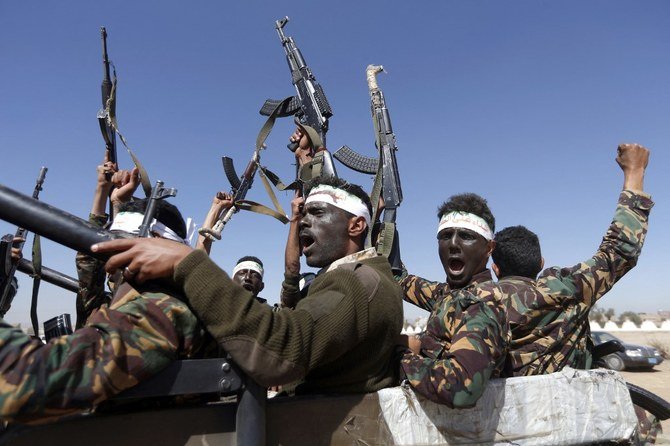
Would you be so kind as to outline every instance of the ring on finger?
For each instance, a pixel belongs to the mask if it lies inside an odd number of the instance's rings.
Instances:
[[[129,267],[126,266],[123,271],[123,273],[124,277],[128,278],[132,278],[137,275],[137,273],[136,271],[132,271]]]

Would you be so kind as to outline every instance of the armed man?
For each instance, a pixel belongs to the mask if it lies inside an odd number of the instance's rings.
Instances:
[[[593,346],[590,336],[589,312],[599,299],[610,290],[615,283],[636,265],[647,233],[648,217],[653,204],[650,196],[643,191],[644,174],[648,163],[649,150],[637,144],[620,144],[616,159],[624,174],[624,183],[613,219],[595,255],[589,259],[570,267],[551,267],[538,275],[544,264],[537,236],[522,226],[507,228],[496,234],[497,245],[493,253],[493,270],[500,279],[498,288],[491,288],[488,284],[482,285],[478,295],[502,293],[502,298],[506,304],[512,337],[509,354],[512,376],[545,374],[559,371],[567,366],[575,368],[590,368],[592,361],[590,350]]]
[[[131,269],[135,281],[140,283],[152,279],[170,279],[221,346],[230,354],[236,363],[260,385],[272,386],[303,380],[296,393],[321,392],[370,392],[395,384],[397,380],[397,370],[392,361],[396,338],[402,327],[402,310],[400,290],[394,281],[387,259],[376,255],[373,249],[364,250],[364,240],[369,227],[371,207],[367,194],[359,187],[337,179],[322,179],[309,185],[300,227],[300,241],[308,266],[321,268],[306,297],[291,311],[273,312],[271,308],[256,301],[251,294],[236,284],[201,251],[156,239],[118,240],[97,244],[91,248],[97,253],[117,253],[108,260],[106,267],[108,271]]]
[[[96,171],[97,176],[95,189],[88,221],[98,227],[103,228],[114,217],[106,212],[108,198],[110,203],[109,209],[113,214],[117,214],[123,204],[129,202],[140,183],[138,169],[136,168],[131,171],[118,170],[117,165],[109,160],[109,154],[107,150],[102,164],[97,166]],[[105,290],[105,278],[104,263],[82,252],[78,252],[76,256],[76,265],[80,289],[77,295],[76,307],[77,311],[76,327],[80,328],[84,326],[91,313],[104,304],[109,304],[113,295]]]
[[[431,312],[425,332],[418,341],[413,338],[408,338],[409,346],[401,361],[401,372],[415,391],[427,398],[450,407],[460,408],[473,406],[482,394],[488,380],[502,375],[507,349],[508,329],[503,302],[498,296],[479,298],[473,294],[476,286],[485,283],[490,283],[492,276],[486,265],[495,245],[493,238],[495,220],[485,200],[476,194],[467,193],[453,196],[438,209],[439,223],[437,233],[439,256],[447,277],[447,283],[430,282],[417,276],[407,275],[401,282],[405,300]]]
[[[202,351],[209,340],[200,323],[184,302],[155,285],[140,292],[126,283],[117,287],[111,304],[102,305],[88,317],[85,326],[76,330],[73,334],[57,337],[45,344],[0,320],[0,343],[4,346],[0,351],[0,418],[7,421],[26,421],[62,416],[72,412],[88,410],[115,395],[158,373],[176,359],[192,357]],[[158,201],[156,217],[150,224],[150,232],[156,237],[167,237],[166,242],[176,245],[185,243],[186,227],[179,211],[172,205],[164,201]],[[147,199],[124,204],[114,221],[111,230],[125,236],[136,234],[147,204]],[[122,274],[126,280],[133,279],[133,270],[125,269]],[[70,215],[65,219],[74,225],[77,219]]]

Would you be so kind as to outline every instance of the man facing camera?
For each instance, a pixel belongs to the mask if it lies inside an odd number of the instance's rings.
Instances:
[[[269,306],[257,302],[251,293],[233,282],[203,251],[156,240],[117,240],[94,245],[93,251],[115,253],[106,264],[107,271],[128,268],[137,273],[133,279],[139,282],[160,278],[170,280],[182,294],[207,329],[240,367],[262,386],[274,386],[303,380],[296,393],[358,393],[375,391],[397,383],[397,368],[392,361],[396,337],[400,332],[403,320],[401,292],[394,280],[387,259],[376,255],[375,249],[364,249],[364,242],[370,224],[371,206],[369,198],[360,187],[335,178],[320,178],[308,185],[299,234],[303,254],[309,266],[321,269],[309,288],[307,296],[298,303],[294,310],[274,312]]]

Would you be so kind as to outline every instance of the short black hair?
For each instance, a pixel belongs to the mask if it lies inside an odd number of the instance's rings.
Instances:
[[[332,176],[325,176],[323,177],[317,177],[306,184],[305,192],[305,196],[309,195],[311,189],[319,185],[326,185],[343,190],[361,199],[366,206],[371,216],[372,216],[372,204],[369,195],[363,190],[361,186],[347,182],[346,180]],[[351,212],[343,211],[352,216]]]
[[[478,216],[484,220],[489,226],[492,232],[495,232],[495,219],[485,199],[474,193],[463,193],[452,196],[438,208],[437,214],[438,220],[442,218],[443,215],[453,212],[467,212]]]
[[[237,261],[237,264],[239,264],[245,261],[251,261],[257,263],[262,267],[264,266],[262,261],[258,258],[254,256],[244,256]]]
[[[155,219],[169,228],[182,238],[186,238],[187,235],[185,222],[178,208],[169,202],[163,199],[157,201]],[[122,204],[119,208],[119,212],[135,212],[144,214],[149,198],[143,199],[136,199]]]
[[[507,276],[520,276],[535,279],[539,273],[542,267],[542,259],[539,239],[537,235],[523,226],[512,226],[499,231],[495,236],[496,245],[492,254],[493,262],[499,267],[501,278]]]

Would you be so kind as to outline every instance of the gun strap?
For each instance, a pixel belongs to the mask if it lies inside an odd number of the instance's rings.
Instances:
[[[377,254],[388,258],[390,255],[393,247],[393,243],[395,235],[395,223],[387,222],[382,222],[379,229],[376,247]]]
[[[249,200],[244,199],[236,202],[233,204],[240,210],[244,210],[270,216],[275,218],[285,224],[288,223],[288,218],[284,215],[262,204]]]
[[[274,125],[277,117],[279,117],[281,110],[290,103],[294,96],[291,96],[279,101],[274,109],[268,116],[268,118],[262,127],[257,137],[256,144],[256,149],[262,148],[267,138],[271,132]]]
[[[285,225],[289,221],[270,184],[264,172],[264,168],[257,164],[259,173],[265,189],[273,204],[276,209],[269,208],[269,207],[254,201],[244,199],[236,201],[233,205],[239,210],[246,210],[273,217],[281,222]]]
[[[152,186],[147,172],[137,157],[128,145],[126,140],[119,129],[115,111],[117,79],[115,68],[114,72],[110,96],[105,106],[105,113],[108,123],[116,133],[125,147],[131,158],[134,164],[139,170],[141,184],[146,197],[147,198],[151,197]]]
[[[289,220],[285,212],[275,194],[273,190],[263,169],[259,166],[258,172],[264,187],[274,206],[277,211],[267,208],[273,212],[272,216],[276,218],[284,224],[287,224]]]
[[[300,123],[296,118],[295,123],[303,129],[307,135],[310,141],[313,151],[316,152],[316,150],[324,146],[323,142],[319,134],[313,127],[305,125]]]
[[[39,235],[35,234],[32,250],[32,259],[34,272],[33,276],[33,283],[31,303],[30,316],[35,338],[39,339],[39,325],[37,311],[38,298],[41,279],[42,261],[40,237]]]
[[[371,219],[372,225],[376,222],[379,217],[378,208],[379,210],[379,200],[381,195],[382,185],[382,180],[383,174],[382,163],[380,162],[378,166],[377,172],[374,179],[373,186],[370,196],[373,212]],[[368,247],[372,246],[372,231],[370,230],[367,235],[366,240],[365,246]],[[379,254],[380,248],[379,244],[381,239],[378,237],[376,245]]]
[[[320,151],[314,155],[313,159],[301,166],[298,171],[296,180],[287,185],[274,173],[268,169],[263,167],[260,168],[265,174],[276,188],[281,191],[300,189],[301,185],[321,176],[324,172],[324,158],[326,155],[326,151]]]

